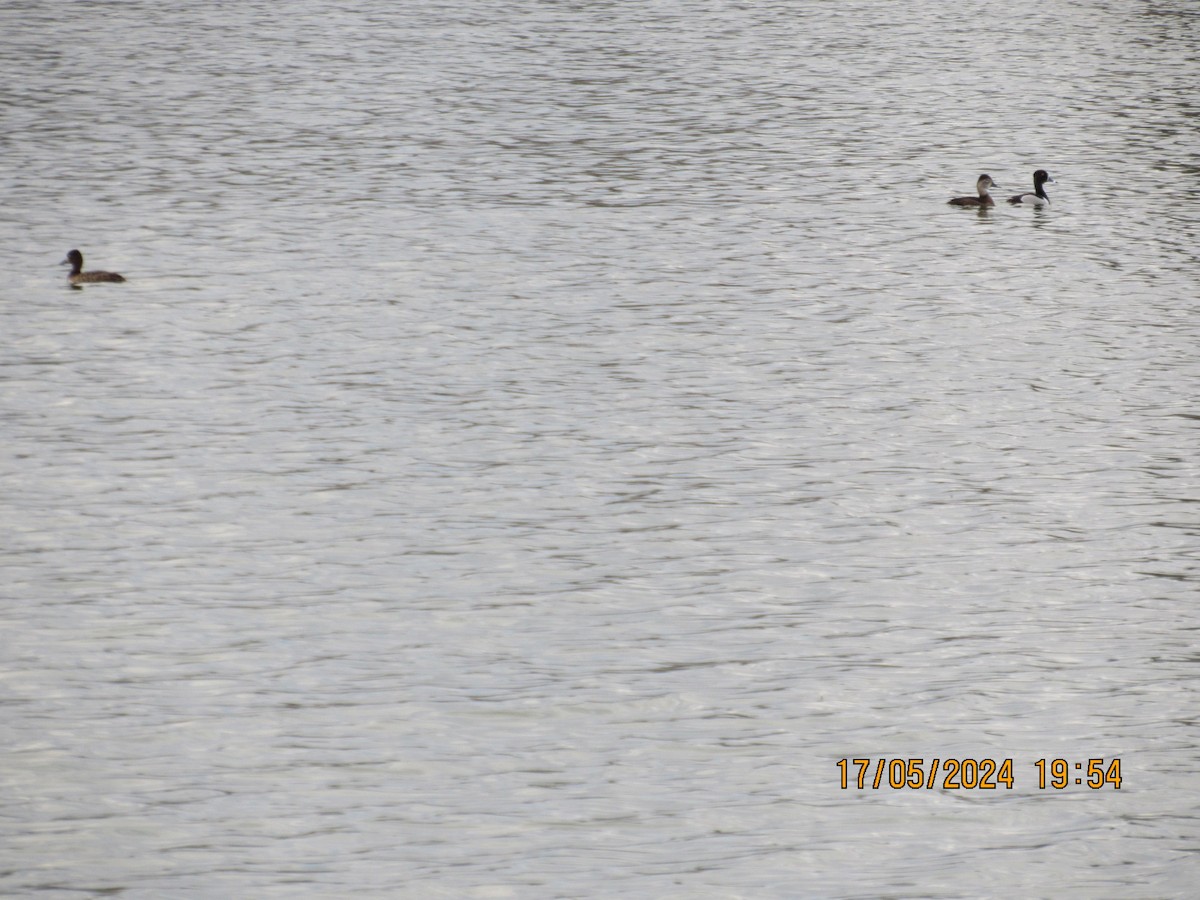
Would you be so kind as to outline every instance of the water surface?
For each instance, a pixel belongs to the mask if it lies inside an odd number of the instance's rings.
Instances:
[[[8,279],[0,291],[3,551],[0,886],[6,896],[503,897],[1189,897],[1196,882],[1196,435],[1200,16],[1190,3],[652,3],[168,4],[11,2],[0,13],[0,230]],[[839,758],[1013,759],[1013,790],[841,790]],[[1052,171],[1050,209],[947,207],[986,170],[1011,194],[1030,189],[1035,167]],[[1035,760],[1122,759],[1122,787],[1038,789]],[[130,282],[70,291],[55,264],[74,246]]]

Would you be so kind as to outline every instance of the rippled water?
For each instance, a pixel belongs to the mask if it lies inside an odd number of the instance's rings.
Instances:
[[[52,897],[1191,897],[1197,880],[1197,348],[1200,344],[1200,10],[1188,0],[1045,3],[358,3],[37,2],[0,8],[0,228],[7,280],[0,293],[3,534],[0,893]],[[1013,759],[1013,790],[841,790],[838,759]],[[948,207],[986,170],[1012,195],[1041,167],[1055,176],[1050,209]],[[1036,759],[1122,759],[1122,787],[1038,789]],[[130,281],[71,292],[55,265],[72,246]]]

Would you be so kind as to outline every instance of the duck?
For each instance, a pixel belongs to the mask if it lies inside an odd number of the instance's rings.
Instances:
[[[979,196],[956,197],[947,202],[952,205],[971,207],[991,207],[995,204],[989,193],[989,187],[1001,187],[987,174],[981,174],[977,180],[976,187]]]
[[[1046,170],[1039,169],[1034,172],[1033,176],[1035,191],[1031,193],[1022,193],[1009,198],[1008,203],[1015,205],[1023,204],[1032,205],[1049,205],[1050,199],[1043,188],[1045,183],[1056,183]]]
[[[68,280],[71,285],[77,285],[83,283],[99,283],[103,282],[122,283],[126,281],[124,277],[117,273],[105,271],[82,271],[83,263],[83,254],[77,249],[71,249],[60,265],[71,265],[71,271],[68,275]]]

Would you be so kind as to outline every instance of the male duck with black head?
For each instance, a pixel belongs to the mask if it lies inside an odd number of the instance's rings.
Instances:
[[[72,287],[88,283],[122,283],[126,281],[124,277],[117,273],[105,271],[82,271],[83,263],[82,253],[77,249],[73,249],[68,252],[66,257],[61,264],[68,265],[72,267],[67,279]]]
[[[989,189],[993,187],[1001,187],[987,174],[981,174],[977,180],[976,187],[979,196],[973,197],[958,197],[947,201],[951,205],[980,208],[993,207],[995,204],[989,193]]]
[[[1042,206],[1050,204],[1050,200],[1044,188],[1045,183],[1055,184],[1054,180],[1044,168],[1034,171],[1033,180],[1035,189],[1033,193],[1022,193],[1009,198],[1008,203],[1014,205],[1025,205]]]

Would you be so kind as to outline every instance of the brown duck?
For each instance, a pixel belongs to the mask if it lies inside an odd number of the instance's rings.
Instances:
[[[68,280],[72,286],[85,283],[100,283],[105,282],[122,283],[126,281],[124,277],[117,273],[105,271],[82,271],[83,263],[83,254],[77,249],[71,249],[62,264],[72,266],[71,271],[68,275]]]

